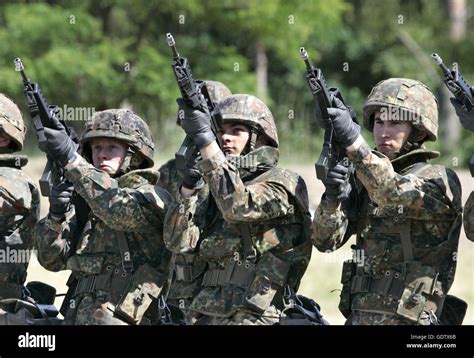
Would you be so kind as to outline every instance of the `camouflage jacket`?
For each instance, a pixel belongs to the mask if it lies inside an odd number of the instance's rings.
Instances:
[[[358,262],[355,274],[356,282],[347,282],[354,279],[349,272],[343,272],[342,282],[349,285],[349,289],[352,293],[352,310],[394,313],[398,311],[407,318],[412,314],[397,306],[402,292],[405,298],[411,297],[413,286],[422,291],[431,303],[427,306],[439,314],[442,303],[454,279],[458,241],[461,224],[461,186],[456,173],[451,169],[438,165],[428,165],[425,160],[438,156],[438,152],[431,152],[425,149],[417,149],[397,158],[391,162],[383,154],[372,151],[365,142],[358,151],[348,153],[348,157],[355,165],[358,182],[353,185],[353,191],[349,202],[335,207],[323,199],[316,211],[313,223],[313,243],[320,251],[335,250],[345,243],[352,234],[357,234],[357,249],[362,262]],[[372,284],[371,289],[363,285],[371,280]],[[402,244],[411,240],[411,246]],[[341,294],[341,303],[344,298]]]
[[[165,242],[169,249],[175,252],[197,252],[208,264],[200,291],[191,304],[191,310],[210,316],[229,317],[239,310],[246,310],[258,315],[272,305],[281,305],[281,291],[284,286],[290,285],[296,290],[310,260],[311,250],[309,227],[310,223],[306,185],[300,175],[276,167],[278,159],[278,150],[270,147],[261,147],[244,157],[238,157],[241,163],[231,164],[221,152],[199,163],[199,167],[209,187],[212,196],[204,228],[197,226],[194,221],[197,199],[197,195],[180,199],[170,210],[165,223]]]
[[[465,204],[464,211],[464,221],[463,219],[465,233],[467,238],[472,241],[474,241],[474,190],[470,195]]]
[[[197,255],[192,253],[185,254],[181,253],[176,255],[173,279],[168,295],[168,300],[177,300],[176,304],[182,309],[186,309],[187,302],[181,301],[182,299],[189,300],[195,296],[200,288],[200,280],[206,267],[205,261]],[[176,162],[173,158],[161,166],[159,170],[160,176],[158,184],[160,186],[169,192],[173,198],[179,198],[182,179],[176,167]],[[206,185],[198,191],[198,195],[196,207],[195,220],[196,225],[200,227],[203,225],[210,199],[208,186]]]
[[[40,211],[40,195],[33,181],[20,169],[27,161],[26,157],[17,155],[0,154],[0,257],[1,261],[0,266],[0,298],[20,298],[21,288],[26,279],[28,263],[34,247],[32,231],[39,217]]]
[[[47,217],[40,221],[36,229],[38,258],[42,266],[49,270],[56,271],[69,269],[78,280],[97,275],[116,274],[125,276],[124,257],[127,253],[133,265],[133,272],[146,263],[158,271],[158,277],[153,278],[163,286],[161,294],[165,294],[169,286],[172,261],[172,254],[165,248],[162,236],[163,221],[171,200],[170,195],[163,189],[155,185],[158,180],[158,173],[149,169],[131,171],[116,179],[111,178],[107,173],[98,170],[81,157],[77,163],[71,163],[66,166],[66,176],[74,185],[75,190],[87,203],[90,210],[85,225],[79,231],[77,214],[70,216],[64,222],[59,223]],[[107,297],[95,300],[89,291],[82,296],[88,296],[88,305],[85,314],[90,314],[91,324],[96,323],[92,317],[95,309],[104,310],[107,302],[115,305],[123,292],[115,292],[111,289]],[[127,251],[122,255],[118,232],[124,232],[128,246]],[[79,316],[81,313],[81,297],[77,297],[80,302],[75,305]],[[109,291],[106,287],[103,291]]]

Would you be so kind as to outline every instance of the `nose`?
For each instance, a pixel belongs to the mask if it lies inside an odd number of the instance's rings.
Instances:
[[[225,132],[223,132],[221,136],[221,138],[222,142],[227,143],[231,141],[231,135]]]
[[[381,130],[381,136],[385,138],[386,138],[390,137],[390,133],[388,123],[386,122],[384,122]]]
[[[104,148],[102,148],[99,150],[98,157],[103,160],[107,160],[108,158],[108,151]]]

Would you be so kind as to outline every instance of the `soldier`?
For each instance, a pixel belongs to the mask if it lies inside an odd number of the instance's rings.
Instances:
[[[206,264],[202,259],[194,254],[191,253],[187,254],[177,254],[175,261],[173,281],[169,291],[167,302],[180,308],[186,316],[187,310],[193,298],[197,293],[200,287],[200,283]],[[199,211],[198,216],[202,221],[207,209],[209,191],[200,174],[193,178],[189,175],[186,176],[186,182],[182,182],[183,174],[178,171],[175,159],[171,159],[159,168],[160,176],[159,185],[165,189],[175,198],[179,195],[181,184],[188,189],[199,189],[197,193],[198,197],[198,202],[197,207]],[[225,97],[231,95],[231,91],[222,82],[205,80],[205,83],[212,101],[216,103]],[[177,116],[177,124],[180,125],[180,115]]]
[[[165,294],[169,286],[172,256],[165,248],[162,238],[163,223],[171,198],[165,190],[155,185],[158,180],[158,173],[150,169],[153,165],[154,145],[149,128],[141,118],[131,111],[123,109],[111,109],[95,113],[87,122],[81,141],[81,156],[77,153],[74,145],[58,122],[54,129],[46,128],[47,150],[65,170],[65,176],[72,184],[64,182],[54,186],[50,200],[49,215],[38,223],[36,231],[39,263],[50,271],[72,270],[71,278],[68,283],[69,289],[61,310],[68,324],[84,325],[91,324],[97,325],[142,324],[157,322],[157,300]],[[87,202],[84,209],[74,200],[74,212],[69,211],[73,191]]]
[[[207,264],[199,290],[189,308],[198,325],[238,325],[245,324],[254,325],[273,324],[279,322],[283,291],[288,287],[296,291],[310,259],[311,247],[309,227],[310,223],[306,185],[299,175],[277,167],[279,154],[277,133],[272,114],[262,101],[252,95],[239,94],[226,97],[218,103],[215,113],[219,128],[222,151],[219,147],[210,126],[209,114],[191,110],[182,100],[178,100],[181,109],[185,111],[185,119],[182,123],[183,128],[199,149],[202,157],[197,166],[210,190],[210,199],[204,226],[198,226],[195,221],[197,194],[195,189],[180,188],[182,195],[170,210],[165,223],[165,242],[168,248],[177,253],[194,252]]]
[[[329,110],[338,145],[345,149],[347,156],[354,165],[358,181],[352,183],[352,190],[349,200],[345,201],[339,197],[348,178],[347,169],[340,165],[328,173],[328,178],[325,182],[326,191],[316,212],[313,223],[313,243],[320,251],[335,250],[342,246],[352,234],[358,234],[354,249],[361,251],[355,257],[364,258],[358,262],[346,261],[343,267],[342,280],[343,286],[339,308],[348,319],[346,324],[359,325],[422,325],[435,324],[440,316],[444,301],[454,279],[458,242],[461,225],[461,186],[456,173],[451,169],[438,165],[429,165],[426,160],[437,157],[440,153],[427,150],[422,143],[428,140],[435,141],[437,137],[438,121],[437,101],[431,91],[421,82],[409,79],[391,78],[377,84],[368,97],[363,110],[364,127],[373,133],[377,149],[372,152],[360,133],[360,127],[353,122],[349,112],[340,101],[336,101],[337,107]]]
[[[16,104],[4,95],[0,93],[0,240],[1,261],[0,266],[0,325],[32,324],[43,316],[37,309],[29,290],[23,286],[25,282],[29,261],[34,248],[34,240],[32,233],[40,214],[40,200],[38,190],[32,181],[21,169],[29,161],[26,156],[12,153],[20,151],[23,147],[26,131],[22,115]]]
[[[6,95],[0,93],[0,240],[1,261],[0,266],[0,299],[11,299],[26,300],[29,296],[23,285],[26,279],[30,255],[35,247],[31,233],[38,219],[40,208],[40,200],[38,191],[32,180],[22,171],[22,167],[26,165],[28,160],[26,156],[12,153],[22,151],[26,130],[20,110]],[[0,322],[5,322],[5,312],[0,309]]]
[[[464,211],[464,216],[463,220],[465,233],[469,240],[474,241],[474,190],[470,195],[465,204]],[[464,106],[454,97],[450,98],[450,99],[463,126],[466,129],[474,132],[474,109],[468,112]],[[474,159],[474,154],[470,161],[472,162]],[[472,173],[473,169],[471,169],[471,175]]]

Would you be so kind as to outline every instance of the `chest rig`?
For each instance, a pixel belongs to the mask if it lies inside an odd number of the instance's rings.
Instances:
[[[365,261],[362,265],[349,261],[344,262],[342,278],[343,287],[339,308],[347,318],[353,310],[387,314],[402,317],[413,323],[422,324],[435,324],[441,313],[446,296],[442,283],[439,279],[439,272],[429,265],[424,264],[422,259],[415,259],[413,251],[414,247],[412,239],[413,231],[413,219],[405,217],[395,209],[389,210],[383,210],[370,200],[364,191],[365,196],[361,210],[363,219],[359,221],[356,249],[367,251]],[[459,234],[461,215],[457,216],[447,235],[446,242],[450,244]],[[402,259],[395,263],[393,257],[386,257],[386,253],[393,255],[388,249],[393,245],[399,245]],[[428,164],[420,161],[403,174],[417,174]],[[427,315],[429,319],[421,319]],[[433,250],[437,249],[436,245]]]

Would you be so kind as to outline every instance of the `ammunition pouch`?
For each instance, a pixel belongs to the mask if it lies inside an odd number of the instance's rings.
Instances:
[[[262,315],[273,302],[278,291],[281,292],[286,283],[290,265],[284,261],[267,251],[261,258],[257,264],[255,270],[255,276],[247,290],[244,299],[244,306]]]
[[[112,303],[116,304],[114,312],[117,317],[130,324],[140,324],[141,320],[153,301],[158,298],[163,286],[162,279],[162,275],[148,264],[144,264],[139,267],[134,274],[122,270],[117,268],[107,267],[107,273],[103,274],[86,276],[79,279],[71,299],[85,293],[93,293],[99,290],[105,291],[110,293],[112,298]]]
[[[197,277],[201,276],[205,269],[205,265],[197,265],[195,262],[197,255],[189,255],[177,254],[176,256],[174,269],[175,271],[175,280],[178,281],[190,283],[197,279]]]
[[[386,310],[387,314],[395,314],[415,323],[424,324],[436,323],[442,308],[444,299],[442,292],[441,283],[437,279],[438,275],[431,267],[423,265],[414,261],[406,263],[404,274],[393,270],[387,270],[382,277],[376,278],[366,275],[355,275],[352,280],[351,291],[351,295],[369,293],[391,298],[392,305],[387,305]],[[429,314],[430,320],[421,320],[423,311]],[[363,311],[365,309],[358,308],[357,309]]]
[[[156,270],[148,264],[144,264],[139,267],[132,277],[128,287],[117,304],[115,310],[115,314],[119,317],[132,324],[140,324],[146,312],[152,303],[158,299],[164,285],[162,275]]]
[[[351,289],[353,280],[355,276],[356,270],[356,263],[351,260],[346,260],[343,264],[341,279],[342,288],[340,296],[340,300],[338,308],[345,318],[348,318],[351,313],[352,293]]]
[[[255,264],[245,261],[240,261],[230,260],[226,262],[224,269],[214,268],[216,269],[208,269],[204,274],[201,285],[204,287],[209,286],[220,286],[231,285],[246,288],[251,284],[255,276]]]
[[[405,268],[405,286],[398,305],[396,313],[401,316],[413,322],[424,324],[430,324],[431,319],[423,323],[420,320],[422,313],[427,312],[430,316],[435,316],[435,322],[440,315],[444,301],[444,297],[441,284],[437,279],[439,275],[432,268],[415,261],[411,262],[407,262]]]

